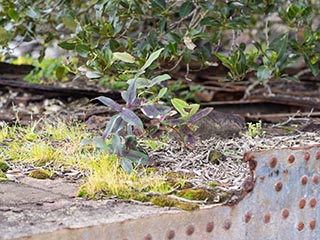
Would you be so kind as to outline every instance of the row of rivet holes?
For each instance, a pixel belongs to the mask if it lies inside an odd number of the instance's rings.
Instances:
[[[195,227],[193,225],[189,225],[186,230],[186,234],[187,236],[191,236],[194,232],[195,231]],[[175,236],[175,231],[173,230],[169,230],[166,235],[166,239],[170,240],[174,238]],[[214,228],[214,224],[213,222],[209,222],[206,226],[206,232],[210,233],[211,232],[212,232]],[[223,228],[228,231],[231,227],[231,221],[227,219],[224,223]],[[250,222],[252,216],[250,212],[248,212],[245,216],[244,220],[246,224]],[[270,214],[266,214],[263,219],[263,221],[265,224],[269,223],[271,219],[271,215]],[[285,220],[289,215],[289,210],[287,209],[283,209],[282,212],[282,216]],[[304,230],[305,225],[303,222],[299,222],[296,228],[300,231]],[[309,226],[311,230],[315,229],[316,224],[316,220],[311,220],[309,224]],[[151,234],[147,234],[144,238],[144,240],[152,240],[152,238]]]
[[[193,225],[189,225],[186,230],[186,235],[190,236],[194,233],[195,229]],[[214,228],[214,222],[209,222],[206,227],[206,232],[211,233]],[[168,240],[175,238],[175,230],[169,230],[166,235]],[[269,160],[269,164],[271,168],[276,167],[277,163],[277,159],[274,157]],[[285,220],[289,215],[289,209],[282,209],[282,216]],[[271,214],[265,214],[263,220],[264,223],[269,223],[271,219]],[[230,229],[231,225],[231,220],[226,220],[223,227],[226,230]],[[302,209],[306,206],[306,199],[301,199],[299,202],[299,208]],[[245,223],[248,223],[251,219],[252,215],[249,211],[244,218]],[[275,187],[276,191],[280,191],[282,188],[282,182],[276,182]],[[299,222],[296,228],[300,231],[303,230],[305,225],[303,222]],[[301,178],[301,184],[306,186],[308,179],[306,175]],[[316,220],[311,220],[309,224],[310,229],[313,230],[316,225]],[[314,208],[316,205],[316,199],[312,198],[309,203],[311,208]],[[291,154],[288,158],[288,161],[291,165],[295,160],[295,156]],[[315,185],[319,183],[319,177],[316,175],[314,175],[312,179]],[[307,163],[310,159],[310,154],[305,152],[304,158]],[[151,234],[147,234],[144,238],[144,240],[152,240]],[[316,152],[316,160],[320,160],[320,152]]]
[[[273,157],[269,160],[269,165],[271,168],[275,168],[277,164],[277,158]],[[290,154],[287,160],[289,164],[290,164],[294,163],[295,159],[295,156],[291,154],[291,156]],[[309,162],[310,158],[310,152],[309,154],[308,152],[304,154],[304,159],[306,163]],[[320,160],[320,150],[318,153],[317,151],[315,158],[316,160]]]
[[[275,168],[277,164],[277,158],[274,157],[269,160],[269,165],[271,168]],[[280,191],[281,191],[283,185],[282,182],[277,182],[275,185],[275,190],[279,192]],[[317,201],[315,198],[311,198],[309,204],[312,209],[316,206]],[[306,200],[302,198],[299,202],[299,208],[302,209],[304,208],[306,204]],[[300,181],[302,185],[306,185],[308,181],[308,177],[306,176],[302,176]],[[283,209],[282,211],[282,215],[284,219],[288,217],[289,215],[289,210],[287,209]],[[297,226],[297,230],[301,231],[303,230],[305,225],[303,222],[299,222]],[[317,185],[319,182],[319,176],[315,174],[312,179],[313,183]],[[290,164],[294,163],[295,159],[295,155],[290,155],[288,158],[288,163]],[[310,229],[314,229],[316,225],[316,220],[311,220],[309,224]],[[310,154],[305,152],[304,157],[305,162],[308,162],[310,159]],[[267,214],[264,217],[264,222],[267,223],[270,221],[270,216],[271,215]],[[315,159],[320,161],[320,152],[318,152],[317,151]]]
[[[194,232],[195,231],[195,227],[193,225],[189,225],[186,230],[186,234],[187,236],[191,236]],[[211,232],[212,232],[214,228],[214,223],[212,222],[208,222],[206,226],[206,232],[210,233]],[[168,239],[169,240],[174,238],[175,236],[175,231],[173,230],[169,230],[166,235],[166,239]],[[225,220],[224,226],[223,226],[225,230],[227,230],[231,227],[231,223],[228,219],[226,222]],[[147,234],[144,238],[144,240],[152,240],[152,238],[151,234]],[[123,239],[126,240],[128,239]]]

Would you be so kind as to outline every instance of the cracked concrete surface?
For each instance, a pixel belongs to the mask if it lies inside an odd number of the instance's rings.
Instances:
[[[18,182],[7,181],[9,182],[0,183],[0,239],[42,239],[41,234],[46,234],[60,230],[67,229],[76,229],[105,224],[143,217],[168,211],[168,209],[147,205],[125,201],[112,200],[100,200],[96,201],[77,198],[76,195],[79,185],[75,183],[65,182],[61,179],[51,180],[40,180],[27,177],[20,177]]]

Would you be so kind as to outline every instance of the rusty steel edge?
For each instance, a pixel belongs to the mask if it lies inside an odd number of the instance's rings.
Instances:
[[[228,206],[224,205],[206,207],[196,211],[190,212],[177,211],[164,213],[143,218],[129,219],[124,221],[80,228],[64,228],[54,232],[19,238],[19,240],[25,239],[38,240],[42,239],[51,240],[98,240],[102,239],[115,240],[134,240],[139,239],[144,240],[173,239],[182,240],[186,239],[199,240],[227,240],[231,239],[242,240],[254,240],[258,239],[269,240],[315,240],[320,239],[320,228],[319,224],[320,210],[318,204],[320,200],[319,182],[320,172],[320,145],[313,146],[253,152],[244,155],[244,161],[248,162],[254,175],[252,189],[248,188],[242,200],[236,204]]]

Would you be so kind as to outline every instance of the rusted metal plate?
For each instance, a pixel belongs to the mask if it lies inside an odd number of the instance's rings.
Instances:
[[[244,240],[254,240],[258,239],[271,240],[279,239],[284,240],[313,240],[320,239],[320,209],[318,205],[320,200],[319,182],[320,172],[320,145],[307,148],[285,149],[259,152],[247,154],[245,158],[251,163],[251,167],[254,167],[255,181],[254,189],[245,196],[238,204],[231,206],[216,206],[192,212],[172,212],[141,218],[106,224],[75,229],[64,229],[48,234],[34,236],[24,239],[69,239],[104,239],[113,240],[162,239],[227,240],[231,239]]]

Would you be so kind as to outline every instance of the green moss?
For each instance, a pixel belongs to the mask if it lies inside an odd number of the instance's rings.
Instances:
[[[214,181],[212,183],[211,181],[208,185],[213,188],[217,187],[218,185],[218,183]]]
[[[3,170],[1,171],[6,172],[10,167],[6,162],[2,161],[0,161],[0,170]]]
[[[146,202],[150,201],[150,197],[149,197],[145,194],[133,191],[127,190],[129,191],[121,191],[118,195],[119,198],[124,199],[129,199],[136,200],[142,202]]]
[[[7,176],[6,176],[2,170],[0,168],[0,182],[3,182],[8,180]]]
[[[151,202],[156,205],[158,206],[165,207],[176,207],[181,209],[184,210],[190,211],[195,210],[199,208],[199,205],[191,203],[186,203],[169,197],[164,195],[160,196],[155,196],[151,198]]]
[[[45,179],[50,178],[50,173],[47,171],[43,169],[34,169],[36,170],[32,170],[29,174],[30,177],[38,179]]]
[[[226,192],[224,192],[220,194],[220,202],[225,202],[228,198],[228,193]]]
[[[89,197],[89,193],[87,191],[85,183],[84,185],[81,185],[77,194],[78,197],[84,197],[82,198]]]
[[[194,185],[190,182],[184,182],[181,187],[180,189],[189,189],[193,187]]]
[[[213,201],[215,196],[210,192],[206,190],[202,189],[184,189],[186,190],[182,190],[177,193],[177,196],[187,199],[192,200],[198,200],[202,201],[206,200],[209,202]]]
[[[188,178],[194,178],[194,175],[190,173],[178,172],[169,172],[165,174],[165,175],[167,179],[176,178],[181,178],[179,179],[183,178],[185,179]]]
[[[215,164],[220,164],[218,163],[226,157],[220,152],[216,150],[211,150],[209,154],[209,158],[208,159],[210,163]]]

